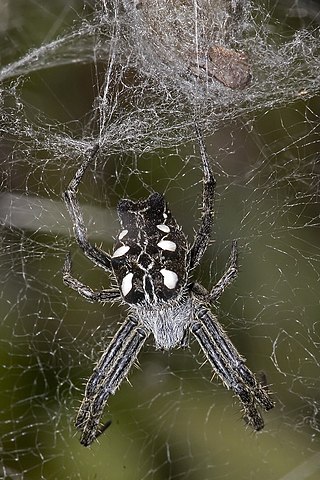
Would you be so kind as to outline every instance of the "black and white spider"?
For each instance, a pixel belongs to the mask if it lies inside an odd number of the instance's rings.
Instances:
[[[184,234],[169,210],[162,194],[153,193],[147,199],[135,202],[127,199],[119,201],[118,212],[121,228],[114,245],[113,255],[108,254],[89,242],[81,210],[76,197],[79,184],[90,162],[98,149],[79,168],[70,183],[64,197],[73,223],[74,234],[78,244],[86,256],[95,264],[113,275],[119,288],[95,291],[71,276],[71,261],[69,253],[64,264],[63,278],[65,283],[89,301],[97,302],[120,301],[129,307],[129,315],[101,357],[86,385],[84,397],[75,421],[76,428],[81,432],[81,444],[89,446],[101,432],[99,426],[103,411],[110,395],[114,393],[128,374],[148,336],[153,334],[157,348],[165,350],[187,345],[189,331],[195,336],[212,368],[227,388],[232,390],[241,402],[246,420],[256,431],[263,429],[264,423],[255,403],[267,411],[273,407],[273,403],[264,387],[257,381],[254,375],[245,365],[245,360],[238,352],[209,308],[220,296],[237,275],[237,242],[232,243],[230,263],[224,274],[210,291],[191,280],[191,272],[199,263],[208,246],[213,220],[213,208],[215,180],[211,171],[202,137],[197,128],[203,170],[202,219],[191,248]]]

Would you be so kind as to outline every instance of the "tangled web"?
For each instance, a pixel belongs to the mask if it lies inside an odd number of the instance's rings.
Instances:
[[[319,241],[319,71],[320,65],[319,10],[312,0],[261,2],[233,0],[181,0],[41,1],[27,2],[2,2],[0,6],[1,59],[0,78],[1,183],[0,214],[2,229],[1,241],[0,366],[1,478],[8,479],[178,479],[319,479],[320,464],[319,447],[319,317],[320,252]],[[251,369],[265,377],[276,404],[272,412],[264,415],[266,428],[257,435],[243,423],[237,400],[215,379],[194,342],[187,350],[178,349],[167,354],[156,350],[150,340],[128,380],[110,401],[104,418],[113,420],[110,428],[89,450],[80,445],[72,422],[83,394],[85,380],[126,313],[122,306],[90,304],[62,284],[62,268],[66,252],[71,249],[76,276],[94,288],[109,287],[110,279],[85,259],[76,246],[62,194],[80,163],[98,142],[101,152],[86,174],[79,195],[91,241],[110,251],[118,226],[115,207],[120,198],[140,199],[154,191],[163,192],[174,214],[191,240],[200,214],[202,176],[194,129],[195,119],[203,132],[217,181],[214,240],[195,275],[206,286],[214,284],[223,271],[233,239],[238,239],[240,251],[240,274],[235,284],[224,294],[215,312]]]

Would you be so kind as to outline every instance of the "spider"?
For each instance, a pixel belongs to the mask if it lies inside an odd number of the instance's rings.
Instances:
[[[66,258],[63,271],[63,281],[87,300],[93,302],[121,302],[128,306],[128,316],[103,353],[85,387],[85,393],[75,421],[75,426],[81,433],[80,443],[88,447],[111,422],[100,428],[100,421],[109,396],[115,393],[121,383],[127,376],[147,338],[152,332],[157,348],[164,350],[187,346],[189,331],[196,338],[212,368],[227,388],[232,390],[242,404],[245,420],[254,430],[259,431],[264,427],[264,422],[256,404],[268,412],[274,405],[266,389],[258,382],[210,309],[226,288],[237,277],[237,243],[233,240],[229,264],[219,281],[209,290],[191,280],[191,272],[197,267],[209,244],[213,218],[215,179],[211,170],[201,132],[196,127],[203,170],[202,216],[200,226],[190,247],[185,235],[171,213],[162,194],[153,192],[146,200],[134,201],[123,198],[118,205],[118,213],[121,229],[115,241],[113,253],[109,254],[90,243],[77,197],[78,187],[88,166],[99,147],[81,164],[64,195],[66,205],[72,220],[75,239],[85,255],[96,265],[112,275],[116,280],[118,287],[97,291],[93,290],[72,276],[70,253]]]

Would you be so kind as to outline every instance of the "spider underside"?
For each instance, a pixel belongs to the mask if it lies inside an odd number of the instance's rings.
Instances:
[[[187,345],[189,331],[196,338],[212,368],[227,388],[232,390],[241,402],[244,419],[256,432],[263,428],[264,422],[256,404],[267,411],[273,408],[273,403],[267,391],[258,381],[245,364],[245,360],[238,352],[209,308],[237,276],[237,245],[233,240],[229,264],[219,281],[209,291],[197,283],[191,281],[190,273],[199,263],[208,246],[213,222],[213,210],[215,181],[209,163],[201,134],[197,128],[203,172],[202,214],[200,227],[196,233],[192,246],[188,244],[186,237],[169,210],[163,195],[154,192],[145,200],[135,202],[127,199],[119,201],[118,212],[121,228],[115,242],[113,254],[109,254],[89,242],[81,210],[76,197],[79,185],[87,168],[98,149],[79,167],[64,196],[72,221],[76,241],[86,256],[96,265],[114,276],[119,288],[95,291],[72,276],[70,254],[66,258],[63,274],[64,282],[89,301],[104,303],[118,301],[126,304],[129,308],[128,316],[101,357],[87,383],[84,396],[75,421],[75,426],[81,433],[80,443],[88,447],[101,432],[100,421],[109,396],[114,393],[128,374],[148,336],[152,333],[155,339],[156,347],[164,350]]]

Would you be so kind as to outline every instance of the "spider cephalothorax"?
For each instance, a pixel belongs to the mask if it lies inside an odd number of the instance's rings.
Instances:
[[[128,305],[129,311],[128,317],[115,335],[100,359],[87,383],[84,398],[78,412],[75,425],[81,432],[81,443],[86,446],[90,445],[102,431],[99,426],[104,408],[110,395],[114,393],[128,374],[148,336],[153,335],[157,348],[168,350],[177,346],[187,346],[189,331],[196,338],[210,364],[227,388],[232,389],[242,404],[246,421],[256,430],[262,430],[264,423],[256,404],[269,411],[274,405],[268,393],[245,364],[245,360],[238,352],[209,308],[220,296],[237,275],[237,244],[233,241],[229,266],[218,282],[208,291],[202,286],[190,280],[191,272],[199,263],[209,243],[213,217],[213,205],[215,181],[209,163],[200,132],[197,128],[203,171],[202,219],[200,227],[190,248],[182,231],[168,209],[162,194],[154,193],[145,200],[135,202],[126,199],[119,202],[118,211],[121,229],[117,237],[112,256],[89,242],[81,210],[76,197],[79,184],[92,158],[88,158],[78,169],[65,194],[65,199],[73,224],[75,237],[80,247],[89,259],[107,272],[113,274],[119,288],[96,291],[85,285],[71,275],[71,261],[68,253],[63,274],[64,282],[88,300],[101,302],[120,301]]]

